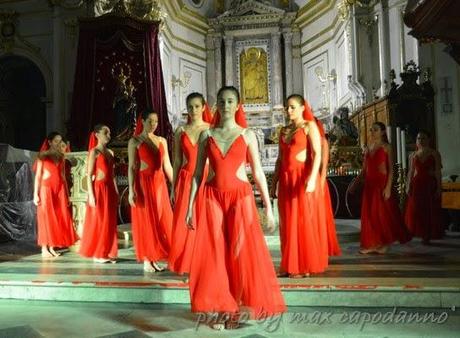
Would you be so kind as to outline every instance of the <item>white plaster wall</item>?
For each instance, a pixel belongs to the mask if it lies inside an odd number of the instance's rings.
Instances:
[[[447,176],[453,174],[460,174],[460,70],[460,66],[444,51],[445,45],[437,43],[433,44],[422,45],[419,49],[420,53],[420,62],[422,69],[430,67],[432,71],[432,83],[436,93],[435,100],[435,119],[437,139],[437,145],[443,160],[443,176]],[[450,85],[449,96],[448,100],[452,107],[451,111],[445,108],[446,101],[445,82],[446,77]]]
[[[187,20],[182,17],[178,18],[170,5],[163,7],[168,14],[165,27],[161,34],[163,42],[160,46],[161,50],[164,81],[167,95],[167,100],[169,119],[174,128],[185,121],[186,107],[185,99],[188,94],[192,92],[198,92],[202,93],[206,96],[206,56],[205,33],[198,30],[194,30],[183,24],[181,20]],[[191,76],[189,82],[181,86],[177,84],[172,85],[172,78],[184,80],[184,75],[187,71]],[[187,2],[187,0],[183,0],[186,6],[202,14],[200,10],[207,10],[207,1],[204,1],[203,6],[199,11]]]

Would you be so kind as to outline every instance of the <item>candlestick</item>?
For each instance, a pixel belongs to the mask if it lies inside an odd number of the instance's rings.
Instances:
[[[397,127],[396,130],[396,140],[397,158],[397,162],[395,163],[400,164],[401,162],[401,140],[400,127]]]
[[[401,150],[402,164],[402,168],[405,169],[407,168],[407,164],[406,149],[406,141],[405,130],[401,130]]]
[[[388,140],[389,143],[391,143],[391,126],[388,125],[386,128],[386,133]]]

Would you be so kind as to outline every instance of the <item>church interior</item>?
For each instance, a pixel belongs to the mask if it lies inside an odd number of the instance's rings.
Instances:
[[[460,2],[453,0],[0,0],[0,337],[208,337],[219,336],[254,337],[457,337],[460,329],[460,184],[460,19]],[[156,134],[164,138],[172,161],[176,130],[188,122],[188,94],[202,93],[212,114],[216,114],[220,87],[236,86],[248,125],[257,139],[260,162],[270,188],[275,179],[283,129],[288,124],[287,97],[297,93],[306,100],[315,118],[323,125],[329,141],[327,179],[336,231],[342,254],[331,258],[327,270],[304,278],[277,278],[289,312],[263,321],[249,320],[230,332],[217,332],[190,311],[188,278],[170,271],[143,272],[134,254],[129,195],[129,163],[128,142],[134,135],[142,112],[151,109],[158,117]],[[37,243],[37,212],[34,203],[34,165],[43,141],[50,132],[58,131],[68,148],[65,155],[67,181],[73,226],[78,236],[82,236],[88,197],[88,138],[95,125],[102,123],[111,129],[110,151],[114,154],[114,176],[120,201],[117,210],[118,259],[116,264],[97,264],[78,255],[79,243],[61,250],[62,256],[43,260]],[[376,122],[383,122],[394,161],[393,192],[403,214],[405,208],[413,155],[418,151],[420,131],[430,138],[430,147],[440,154],[440,225],[445,236],[429,241],[415,237],[407,244],[394,244],[388,252],[363,255],[360,249],[362,186],[356,189]],[[272,233],[263,231],[276,270],[282,258],[279,229]],[[262,210],[263,195],[252,184],[261,224],[267,223]],[[271,200],[278,229],[280,212],[275,200]]]

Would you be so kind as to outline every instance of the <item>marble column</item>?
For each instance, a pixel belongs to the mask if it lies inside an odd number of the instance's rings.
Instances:
[[[303,70],[301,52],[301,33],[298,28],[293,30],[292,47],[292,54],[293,68],[292,73],[297,75],[293,77],[293,93],[298,93],[302,95],[304,90],[303,87]],[[289,95],[288,91],[285,92]]]
[[[63,25],[61,17],[61,11],[59,5],[54,5],[52,18],[53,30],[53,62],[52,66],[53,72],[53,116],[48,116],[47,121],[47,131],[58,130],[64,132],[65,120],[64,94],[63,73],[63,51],[64,49],[62,45]]]
[[[291,32],[285,32],[283,33],[284,41],[284,47],[285,67],[286,89],[286,96],[292,95],[293,91],[293,68],[292,47],[292,43],[293,33]]]
[[[282,55],[280,45],[280,40],[281,32],[275,32],[271,34],[271,48],[272,76],[271,82],[272,90],[272,102],[273,108],[283,108],[283,94],[282,71],[282,66],[281,61]]]
[[[234,41],[233,36],[230,36],[226,35],[225,37],[224,35],[225,49],[225,85],[229,86],[233,86],[234,80],[233,82],[234,77],[233,70],[233,43]]]
[[[207,100],[209,105],[212,106],[216,101],[216,95],[217,91],[216,86],[216,75],[214,71],[215,67],[215,56],[214,43],[214,39],[212,35],[208,34],[206,38],[206,54],[207,66],[206,64],[207,72],[206,71],[207,79]]]
[[[222,86],[222,52],[221,48],[222,36],[219,34],[214,36],[214,46],[215,78],[215,86],[217,90],[221,88]]]
[[[378,28],[379,54],[380,78],[381,86],[379,90],[380,97],[386,96],[385,80],[389,86],[389,82],[388,79],[391,66],[390,61],[390,53],[388,22],[388,9],[386,1],[382,1],[377,4],[378,12],[377,10]]]

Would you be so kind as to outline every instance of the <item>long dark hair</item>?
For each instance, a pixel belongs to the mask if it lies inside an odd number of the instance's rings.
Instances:
[[[377,126],[383,133],[382,139],[385,143],[389,144],[389,141],[388,136],[386,132],[386,126],[383,122],[377,121],[373,123],[373,126]]]
[[[186,98],[186,103],[187,107],[189,103],[192,99],[198,98],[200,99],[203,106],[204,106],[206,102],[204,97],[203,94],[196,92],[191,92]]]
[[[223,92],[228,90],[233,92],[237,98],[238,103],[240,103],[240,96],[239,92],[237,88],[233,86],[222,86],[217,93],[217,99],[222,93]]]
[[[52,142],[55,137],[57,136],[61,136],[62,139],[62,135],[58,132],[54,131],[52,132],[51,132],[47,135],[46,139],[48,140],[46,141]]]
[[[145,121],[151,113],[152,114],[156,114],[158,117],[158,113],[154,110],[151,108],[146,108],[141,114],[141,119]]]

